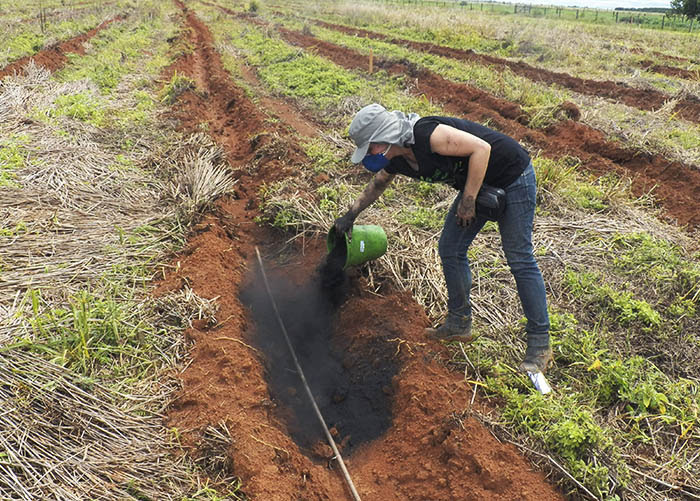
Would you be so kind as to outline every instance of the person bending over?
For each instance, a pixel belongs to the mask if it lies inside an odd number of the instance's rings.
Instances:
[[[497,219],[503,249],[515,282],[526,319],[527,350],[519,369],[532,372],[544,371],[552,358],[549,334],[549,322],[544,282],[533,254],[532,233],[536,199],[536,184],[534,170],[528,154],[513,138],[474,122],[458,118],[436,116],[420,117],[414,113],[390,112],[377,103],[363,107],[352,120],[348,134],[357,146],[350,159],[354,164],[361,163],[375,175],[346,213],[335,221],[334,225],[337,232],[350,233],[357,216],[381,195],[397,174],[431,183],[444,183],[455,188],[458,192],[446,216],[438,246],[448,294],[447,315],[444,322],[435,329],[426,329],[426,334],[433,339],[471,341],[472,312],[470,298],[472,279],[467,249],[488,219],[476,214],[476,198],[483,183],[505,190],[505,210]]]

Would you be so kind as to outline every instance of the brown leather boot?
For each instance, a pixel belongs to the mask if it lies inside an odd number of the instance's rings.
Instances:
[[[527,347],[524,361],[520,364],[519,369],[524,372],[529,372],[533,373],[540,372],[544,373],[553,360],[553,353],[551,347],[543,347],[531,348]]]
[[[445,341],[453,341],[468,342],[473,341],[474,337],[471,331],[471,317],[465,317],[458,319],[448,316],[445,322],[437,328],[426,328],[425,331],[426,336],[433,339]]]

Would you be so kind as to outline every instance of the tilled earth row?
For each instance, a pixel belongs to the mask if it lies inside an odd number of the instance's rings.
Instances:
[[[53,72],[63,67],[68,60],[66,56],[67,53],[85,54],[84,43],[92,38],[102,30],[108,27],[112,23],[124,19],[124,16],[117,16],[113,18],[105,21],[93,29],[64,41],[56,44],[33,55],[24,57],[14,61],[0,70],[0,80],[7,76],[15,74],[22,74],[27,64],[32,61],[38,66],[43,66]]]

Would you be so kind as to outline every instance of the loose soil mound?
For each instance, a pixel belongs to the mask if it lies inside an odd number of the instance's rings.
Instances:
[[[645,60],[639,63],[642,68],[673,77],[691,80],[700,80],[700,70],[696,71],[691,71],[680,68],[664,65],[657,64],[653,61],[649,60]]]
[[[32,60],[38,66],[42,66],[53,72],[63,67],[67,61],[66,53],[86,54],[83,44],[112,23],[123,19],[122,15],[116,17],[105,21],[95,28],[63,42],[58,43],[31,56],[27,56],[19,59],[9,64],[4,68],[0,70],[0,80],[10,75],[17,74],[23,74],[25,66]]]
[[[363,277],[355,272],[348,280],[346,294],[324,312],[327,323],[312,323],[302,305],[315,302],[319,289],[313,278],[324,253],[319,243],[286,255],[287,265],[277,255],[279,238],[253,223],[255,215],[255,186],[287,172],[297,162],[292,144],[286,157],[265,154],[270,143],[248,141],[250,134],[271,127],[240,90],[233,86],[212,46],[211,34],[192,13],[185,14],[195,52],[168,70],[186,74],[196,81],[198,92],[189,92],[179,104],[177,116],[190,125],[213,119],[212,136],[231,151],[232,163],[240,168],[236,195],[218,201],[215,208],[194,230],[184,252],[176,258],[177,268],[161,285],[161,291],[188,286],[203,298],[219,297],[217,319],[197,321],[187,333],[193,342],[191,362],[180,376],[183,387],[168,414],[167,425],[178,429],[194,457],[242,478],[245,492],[255,499],[270,501],[295,499],[336,500],[350,497],[328,449],[318,438],[318,424],[294,409],[297,375],[290,371],[278,386],[270,383],[287,359],[271,359],[267,345],[279,350],[283,338],[274,341],[275,328],[265,320],[264,297],[254,291],[259,282],[252,273],[254,244],[265,251],[267,269],[277,285],[286,280],[297,294],[289,293],[290,286],[277,288],[290,326],[302,319],[300,332],[309,332],[311,349],[318,343],[328,343],[329,352],[316,361],[318,366],[336,362],[332,373],[348,377],[332,381],[330,398],[319,397],[346,455],[346,462],[360,494],[367,500],[404,499],[523,499],[542,500],[563,499],[512,446],[502,444],[468,414],[470,391],[460,374],[445,367],[446,349],[436,343],[425,343],[423,328],[429,324],[424,312],[407,293],[384,289],[379,296],[366,291]],[[230,462],[207,461],[203,435],[206,427],[224,422],[231,435]],[[378,435],[354,427],[353,408],[378,416]],[[369,407],[365,398],[343,410],[343,402],[352,401],[358,388],[371,396]],[[255,311],[248,311],[239,298],[248,282],[248,303]],[[288,394],[286,406],[280,391]]]

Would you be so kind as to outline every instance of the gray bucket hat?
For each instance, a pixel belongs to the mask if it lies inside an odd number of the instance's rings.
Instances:
[[[420,117],[414,113],[407,115],[399,111],[388,112],[383,106],[373,103],[362,108],[354,117],[349,128],[349,136],[357,146],[351,157],[351,163],[359,163],[366,156],[370,143],[398,144],[403,146],[414,143],[413,132],[413,126]]]

